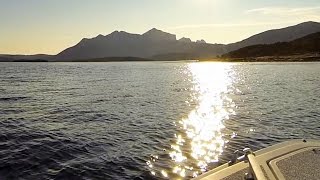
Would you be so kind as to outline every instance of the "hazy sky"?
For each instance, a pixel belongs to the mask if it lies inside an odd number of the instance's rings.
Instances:
[[[320,0],[0,0],[0,54],[31,54],[42,53],[55,54],[66,48],[74,45],[85,37],[91,38],[101,34],[105,35],[110,33],[115,30],[122,30],[134,33],[142,33],[154,27],[172,33],[176,34],[178,38],[183,37],[189,37],[193,40],[204,39],[208,42],[213,43],[226,43],[238,41],[256,33],[273,28],[278,28],[296,24],[305,21],[320,21]]]

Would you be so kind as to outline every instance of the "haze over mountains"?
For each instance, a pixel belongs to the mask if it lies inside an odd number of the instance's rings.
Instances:
[[[260,44],[270,44],[278,42],[288,42],[316,32],[320,32],[320,22],[305,22],[294,26],[266,31],[252,36],[242,41],[225,45],[223,44],[213,44],[207,43],[203,40],[199,40],[194,42],[187,38],[176,39],[176,35],[165,32],[154,28],[143,34],[133,34],[122,31],[115,31],[110,34],[105,36],[101,35],[90,39],[84,38],[76,45],[66,49],[54,56],[46,55],[34,55],[30,56],[18,55],[0,55],[0,60],[17,59],[44,59],[54,61],[77,60],[110,57],[135,57],[159,60],[197,59],[206,58],[212,58],[218,55],[220,55],[248,46]]]

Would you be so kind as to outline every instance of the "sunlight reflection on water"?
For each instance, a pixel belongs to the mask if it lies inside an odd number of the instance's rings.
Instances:
[[[195,177],[206,171],[209,163],[217,162],[219,157],[223,151],[224,146],[226,142],[223,138],[222,128],[224,128],[223,121],[229,119],[229,115],[235,114],[233,108],[235,105],[232,100],[227,96],[229,89],[233,82],[232,64],[224,63],[190,63],[185,73],[186,74],[190,73],[192,77],[192,97],[191,101],[197,102],[197,106],[189,114],[186,118],[178,121],[175,125],[182,130],[180,133],[174,134],[175,138],[175,143],[171,144],[169,155],[172,161],[172,169],[170,173],[164,170],[161,171],[162,177],[168,178],[168,173],[175,177]]]

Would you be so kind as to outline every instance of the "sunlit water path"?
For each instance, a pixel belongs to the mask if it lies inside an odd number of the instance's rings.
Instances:
[[[186,117],[172,123],[177,128],[177,132],[174,134],[175,142],[171,144],[171,149],[168,150],[172,162],[172,166],[160,171],[155,167],[158,171],[158,173],[164,177],[174,177],[178,178],[191,177],[195,177],[208,170],[208,164],[213,163],[217,163],[219,160],[219,156],[223,153],[224,147],[227,142],[224,138],[225,134],[221,131],[225,128],[224,121],[228,120],[230,115],[235,115],[235,104],[231,98],[227,96],[234,92],[233,84],[235,73],[232,68],[233,64],[217,63],[191,63],[180,73],[184,73],[185,81],[190,81],[192,85],[189,98],[186,103],[194,102],[196,105]],[[154,164],[163,159],[154,158],[147,162],[153,175],[157,174],[156,170],[153,170]]]

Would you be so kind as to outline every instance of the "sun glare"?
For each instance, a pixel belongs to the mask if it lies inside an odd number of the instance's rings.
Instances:
[[[200,173],[193,169],[199,169],[203,172],[207,170],[208,163],[217,162],[219,155],[223,152],[223,148],[225,143],[221,130],[224,128],[223,121],[228,119],[230,114],[234,114],[232,107],[234,107],[231,99],[227,97],[228,88],[232,83],[232,77],[228,74],[231,70],[231,65],[222,63],[190,63],[187,70],[192,74],[193,80],[193,100],[199,102],[195,109],[190,112],[187,118],[180,120],[179,124],[185,135],[175,135],[176,143],[171,145],[171,149],[170,156],[176,165],[173,169],[172,172],[179,176],[184,177],[187,173],[192,176],[196,176]],[[194,161],[197,167],[190,167],[185,165],[189,162]],[[182,151],[183,148],[186,151]]]

